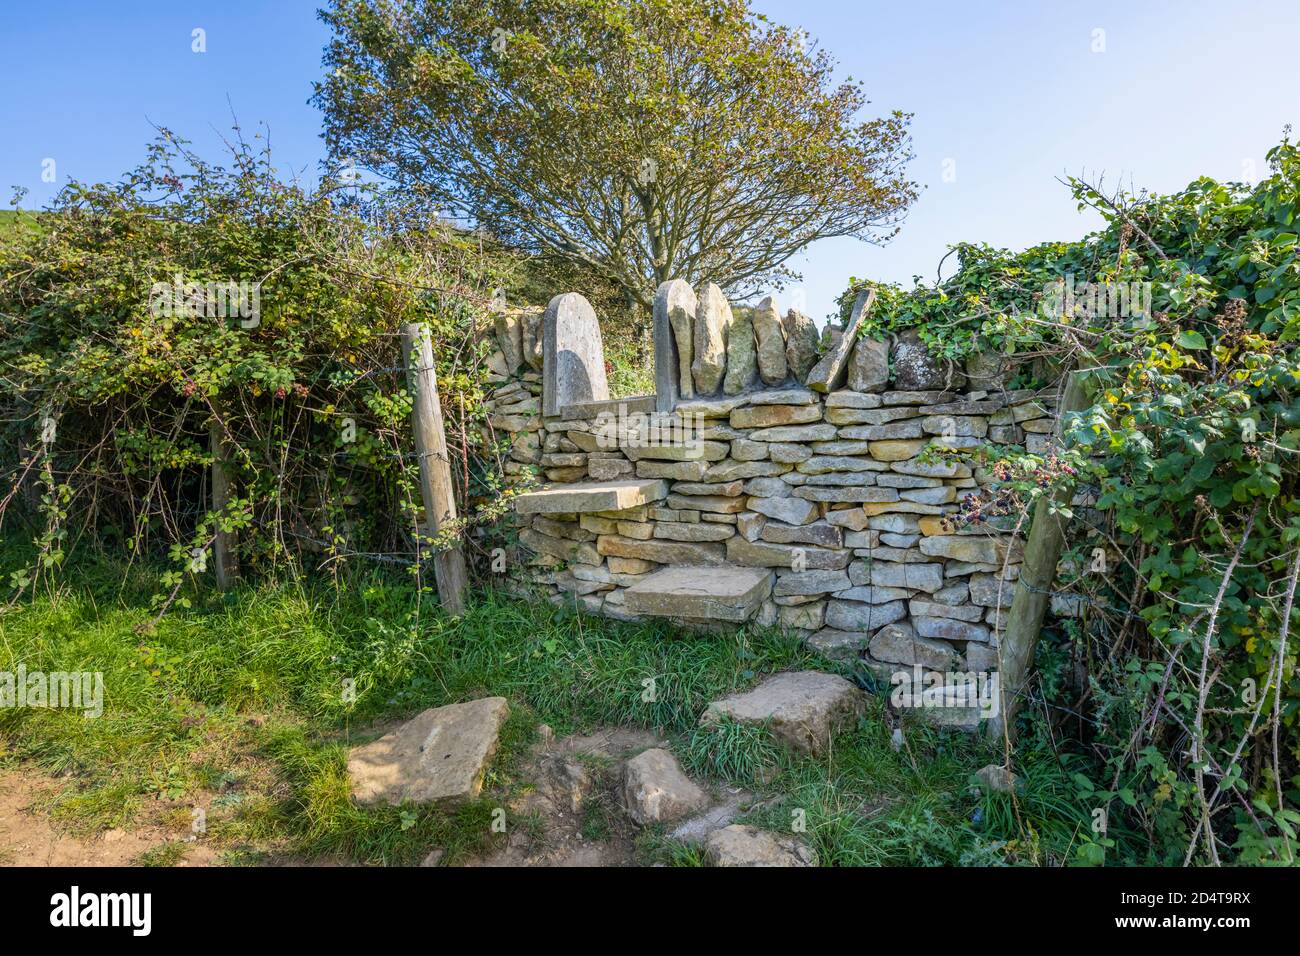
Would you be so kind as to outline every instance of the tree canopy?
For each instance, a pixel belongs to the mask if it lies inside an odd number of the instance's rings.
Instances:
[[[867,102],[861,83],[836,81],[834,60],[796,32],[750,12],[746,0],[337,0],[320,15],[334,30],[315,100],[325,110],[325,135],[333,157],[374,171],[446,212],[483,226],[509,245],[581,262],[647,307],[659,282],[671,277],[714,281],[736,296],[793,276],[784,263],[815,239],[845,235],[879,243],[893,235],[917,192],[904,170],[911,156],[908,113],[860,119]]]

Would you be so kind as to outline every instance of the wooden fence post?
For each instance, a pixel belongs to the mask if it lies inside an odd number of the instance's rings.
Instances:
[[[413,395],[412,422],[419,462],[423,502],[430,537],[456,520],[457,514],[431,344],[427,327],[420,323],[407,323],[402,326],[403,354]],[[464,612],[468,574],[461,546],[457,543],[453,548],[435,553],[433,561],[440,602],[449,614],[458,615]]]
[[[214,420],[209,427],[209,445],[212,458],[211,475],[211,500],[213,513],[220,517],[225,516],[230,494],[230,482],[227,470],[230,454],[229,444],[220,423]],[[223,531],[219,526],[215,530],[213,548],[213,558],[216,583],[219,590],[226,590],[238,573],[238,562],[236,533]]]
[[[989,722],[989,734],[997,739],[1012,732],[1020,695],[1033,662],[1035,648],[1050,599],[1050,591],[1065,542],[1065,520],[1052,506],[1064,503],[1064,492],[1058,491],[1055,496],[1044,495],[1037,501],[1027,538],[1019,577],[1015,585],[999,653],[1001,704],[999,717]],[[1067,413],[1081,410],[1088,405],[1081,371],[1072,371],[1068,376],[1057,410],[1057,421],[1054,435],[1059,443],[1062,420]]]

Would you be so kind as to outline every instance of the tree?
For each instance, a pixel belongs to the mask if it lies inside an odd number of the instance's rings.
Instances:
[[[833,59],[822,50],[807,49],[803,35],[750,12],[746,0],[338,0],[320,16],[335,32],[324,56],[328,73],[314,97],[325,113],[325,137],[334,158],[372,170],[411,194],[487,229],[512,246],[581,262],[648,308],[658,283],[675,276],[713,281],[738,296],[795,275],[783,264],[815,239],[845,235],[880,243],[892,237],[917,192],[903,171],[910,157],[909,113],[858,120],[867,101],[860,82],[835,82]]]

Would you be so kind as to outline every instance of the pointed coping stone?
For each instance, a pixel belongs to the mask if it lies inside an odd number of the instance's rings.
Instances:
[[[578,293],[564,293],[553,298],[547,308],[543,321],[543,415],[554,418],[564,406],[609,399],[602,340],[598,319],[590,303]]]
[[[524,361],[528,367],[537,372],[543,371],[544,364],[543,357],[542,329],[544,310],[537,309],[524,312],[521,317],[522,344]]]
[[[655,573],[625,590],[625,601],[628,611],[653,616],[735,622],[747,621],[770,593],[774,575],[766,569],[716,566],[712,567],[669,567]]]
[[[499,731],[510,711],[505,697],[493,697],[426,710],[376,741],[351,749],[347,765],[352,795],[359,805],[453,803],[474,799],[481,790],[484,772],[497,747]]]
[[[684,279],[672,279],[661,284],[656,291],[653,309],[653,330],[655,349],[656,410],[663,412],[671,411],[679,398],[692,399],[696,395],[691,373],[693,350],[693,327],[698,305],[696,293]]]
[[[668,493],[668,483],[661,479],[625,479],[612,481],[566,484],[520,495],[514,499],[515,512],[522,515],[539,514],[570,513],[574,514],[621,510],[664,499]]]
[[[812,390],[825,393],[841,387],[844,381],[850,352],[855,342],[862,323],[875,301],[875,289],[859,291],[849,322],[842,335],[808,374],[806,385]]]
[[[889,376],[889,357],[890,345],[886,340],[859,338],[853,347],[847,375],[848,388],[857,393],[874,393],[884,390],[888,384]]]

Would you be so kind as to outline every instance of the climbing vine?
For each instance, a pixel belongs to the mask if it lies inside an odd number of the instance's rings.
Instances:
[[[966,243],[955,248],[957,271],[944,281],[907,290],[880,285],[866,336],[915,328],[935,352],[957,360],[978,352],[1026,357],[1014,385],[1047,385],[1071,368],[1083,371],[1089,406],[1064,420],[1068,470],[1057,460],[1015,449],[991,462],[995,480],[986,500],[966,506],[977,518],[992,511],[1026,513],[1038,497],[1067,486],[1073,539],[1058,571],[1054,606],[1080,615],[1051,622],[1041,637],[1033,707],[1023,717],[1022,748],[1060,748],[1074,739],[1092,760],[1092,772],[1075,774],[1078,792],[1096,807],[1100,825],[1080,826],[1079,861],[1102,863],[1126,831],[1144,863],[1296,861],[1300,820],[1300,694],[1292,616],[1300,559],[1300,398],[1300,243],[1300,150],[1287,138],[1269,152],[1270,176],[1255,185],[1200,179],[1174,195],[1132,194],[1073,179],[1068,184],[1077,203],[1098,209],[1107,225],[1080,242],[1046,244],[1017,254]],[[861,284],[855,281],[839,302],[846,311]]]

